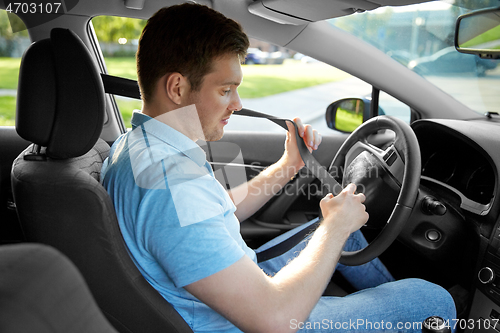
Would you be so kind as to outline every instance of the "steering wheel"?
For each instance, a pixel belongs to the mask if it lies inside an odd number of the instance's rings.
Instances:
[[[363,264],[372,260],[384,252],[398,236],[411,214],[416,201],[420,182],[421,164],[420,150],[418,142],[414,133],[410,126],[398,118],[387,116],[379,116],[371,119],[364,123],[353,132],[342,145],[327,170],[314,158],[298,135],[297,125],[291,120],[279,118],[247,109],[242,109],[237,114],[243,116],[265,118],[288,130],[286,122],[290,122],[295,126],[297,142],[300,154],[309,171],[320,180],[327,191],[337,195],[349,182],[357,185],[359,190],[366,195],[365,206],[370,198],[376,198],[381,195],[390,197],[392,193],[400,192],[394,198],[395,204],[389,217],[375,221],[371,213],[367,224],[386,224],[375,239],[367,246],[360,250],[351,252],[343,251],[339,260],[342,264],[353,266]],[[370,135],[383,130],[392,130],[395,134],[395,140],[391,146],[383,150],[369,143],[368,139]],[[336,180],[342,176],[342,185]],[[273,258],[275,253],[269,255]]]
[[[392,244],[404,227],[414,207],[419,187],[421,171],[421,161],[419,145],[415,135],[410,126],[398,118],[387,116],[378,116],[364,123],[353,132],[342,145],[327,171],[335,177],[342,176],[343,187],[352,182],[358,186],[358,192],[364,193],[367,198],[387,195],[387,190],[391,188],[395,194],[399,190],[396,202],[388,219],[377,237],[361,250],[351,252],[343,251],[339,260],[340,263],[351,266],[364,264],[379,256]],[[383,150],[369,143],[368,139],[370,135],[382,130],[392,130],[395,134],[395,140],[391,146]],[[368,224],[374,222],[369,220]]]

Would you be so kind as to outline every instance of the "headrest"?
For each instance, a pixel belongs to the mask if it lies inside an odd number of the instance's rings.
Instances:
[[[100,74],[87,48],[78,36],[68,29],[55,28],[51,31],[50,38],[33,43],[24,53],[21,63],[18,86],[16,120],[16,130],[21,137],[36,144],[47,148],[45,153],[48,157],[61,159],[81,156],[90,150],[99,138],[104,120],[105,105],[104,90]]]

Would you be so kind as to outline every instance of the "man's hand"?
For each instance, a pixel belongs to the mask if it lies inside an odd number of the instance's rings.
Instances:
[[[365,201],[365,196],[363,193],[355,194],[356,189],[356,185],[351,183],[343,189],[341,193],[335,197],[331,193],[326,195],[320,202],[320,206],[324,219],[324,223],[333,223],[337,228],[341,228],[350,234],[351,233],[357,230],[367,222],[369,216],[365,209],[363,202]]]
[[[284,157],[286,157],[288,165],[297,167],[297,171],[304,166],[304,162],[303,162],[298,149],[296,139],[295,131],[295,127],[291,123],[287,122],[288,129],[287,136],[285,144],[285,150]],[[313,129],[309,124],[304,125],[299,117],[292,120],[297,124],[299,135],[304,141],[310,152],[317,149],[321,142],[322,138],[318,131]]]
[[[304,165],[298,149],[296,141],[295,128],[292,123],[287,122],[288,129],[285,145],[285,151],[281,159],[255,177],[247,183],[242,184],[228,192],[231,197],[244,197],[243,200],[237,203],[237,210],[235,214],[240,221],[243,221],[255,213],[271,198],[287,184]],[[295,118],[294,121],[297,125],[300,137],[305,141],[306,145],[310,151],[317,149],[321,142],[321,135],[309,125],[303,125],[299,118]]]

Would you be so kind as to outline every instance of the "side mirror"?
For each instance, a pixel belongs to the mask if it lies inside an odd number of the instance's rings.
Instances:
[[[340,131],[344,133],[351,133],[359,126],[370,117],[371,99],[365,98],[345,98],[332,103],[327,108],[325,116],[328,128]],[[380,115],[385,114],[383,110],[379,106],[378,113]]]
[[[476,54],[486,58],[500,58],[500,8],[482,10],[462,15],[457,20],[455,38],[455,46],[458,52]]]

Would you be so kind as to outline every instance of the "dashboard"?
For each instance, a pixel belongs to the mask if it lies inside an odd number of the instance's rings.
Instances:
[[[422,168],[419,200],[423,201],[424,196],[431,196],[446,206],[446,213],[438,216],[417,211],[408,222],[409,228],[403,232],[404,242],[430,259],[434,259],[441,263],[453,261],[447,269],[460,278],[463,285],[473,284],[469,317],[475,320],[493,317],[500,313],[500,206],[499,193],[500,155],[500,124],[496,119],[479,119],[466,121],[450,120],[421,120],[411,124],[420,145]],[[441,237],[431,239],[427,236],[430,230]]]
[[[500,123],[490,121],[486,120],[472,120],[468,121],[447,119],[431,119],[415,121],[412,126],[419,144],[422,164],[420,187],[416,202],[412,213],[399,237],[400,241],[430,261],[449,264],[457,272],[472,272],[477,261],[482,260],[476,256],[480,248],[486,248],[494,231],[498,231],[500,238],[500,208],[499,183],[500,151],[499,147],[500,137]],[[498,252],[499,273],[500,277],[500,245]],[[434,211],[429,207],[440,207]],[[463,265],[468,265],[463,269],[457,268]]]
[[[422,162],[422,180],[439,185],[454,193],[458,198],[461,209],[479,215],[486,215],[490,209],[495,196],[495,191],[497,186],[495,164],[490,156],[481,145],[488,145],[490,138],[484,142],[477,142],[472,138],[477,136],[472,127],[468,127],[468,132],[458,131],[452,127],[445,127],[438,123],[429,123],[424,126],[417,126],[415,130],[420,143]]]

